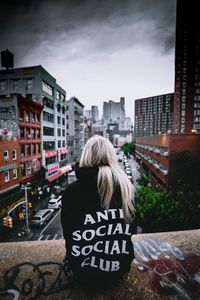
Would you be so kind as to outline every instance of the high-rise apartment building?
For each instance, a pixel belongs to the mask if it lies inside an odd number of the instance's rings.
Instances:
[[[122,97],[120,98],[120,102],[115,102],[111,100],[108,102],[103,102],[103,119],[106,124],[111,123],[118,123],[122,122],[123,118],[125,118],[125,99],[126,98]]]
[[[168,127],[171,132],[168,132],[167,119],[167,115],[162,122],[158,122],[156,128],[154,121],[155,116],[152,116],[152,111],[153,102],[148,98],[144,101],[135,102],[135,108],[136,114],[135,118],[136,142],[136,157],[140,163],[141,168],[145,174],[149,175],[153,184],[162,185],[171,186],[180,179],[175,177],[174,169],[176,168],[174,160],[175,154],[182,151],[187,151],[191,154],[193,158],[198,158],[200,154],[200,140],[199,136],[200,130],[200,22],[198,6],[197,2],[190,3],[185,1],[177,0],[177,7],[176,33],[175,52],[175,89],[173,107],[173,130],[171,130],[172,126]],[[166,111],[163,106],[159,108],[162,101],[158,104],[157,111],[157,119],[162,120],[162,116]],[[172,103],[173,93],[170,98],[170,116],[172,112]],[[148,109],[151,113],[148,117]]]
[[[92,121],[93,123],[97,123],[99,119],[99,113],[98,106],[93,106],[95,105],[91,106],[91,113]]]
[[[173,129],[173,108],[174,94],[170,93],[156,96],[149,97],[135,100],[135,136],[149,136],[164,133],[172,133]]]
[[[200,23],[198,3],[194,1],[192,4],[187,1],[182,1],[178,0],[177,3],[176,30],[175,55],[175,86],[174,109],[174,133],[189,133],[193,132],[200,133]]]
[[[66,116],[67,122],[66,126],[67,134],[67,144],[69,151],[68,156],[68,160],[72,162],[73,161],[79,161],[83,149],[84,141],[84,124],[83,120],[84,110],[84,106],[76,97],[72,97],[71,99],[66,102],[67,103],[66,110],[67,115]]]

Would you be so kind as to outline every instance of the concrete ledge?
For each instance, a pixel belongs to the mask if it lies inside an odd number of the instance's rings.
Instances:
[[[188,231],[137,235],[132,237],[136,256],[127,279],[123,280],[117,287],[103,291],[90,291],[83,288],[85,287],[75,287],[71,289],[66,288],[67,281],[65,276],[62,271],[61,265],[65,253],[64,240],[48,241],[41,241],[10,243],[2,243],[0,246],[0,268],[1,272],[0,281],[0,299],[44,299],[87,300],[91,299],[100,300],[109,300],[156,299],[200,299],[200,230],[192,230]]]

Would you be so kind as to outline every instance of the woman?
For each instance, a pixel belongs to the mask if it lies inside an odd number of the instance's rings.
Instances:
[[[94,136],[87,141],[82,154],[79,167],[76,171],[77,180],[68,186],[63,197],[61,219],[63,229],[63,233],[66,243],[67,258],[65,261],[72,271],[77,279],[81,282],[105,286],[116,282],[127,274],[134,256],[133,246],[131,240],[131,236],[135,229],[133,220],[135,211],[134,204],[134,195],[133,186],[124,172],[117,164],[117,158],[113,146],[108,139],[101,136]]]

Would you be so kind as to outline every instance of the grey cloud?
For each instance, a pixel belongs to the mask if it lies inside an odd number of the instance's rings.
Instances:
[[[88,0],[64,1],[54,0],[40,1],[37,0],[33,1],[6,1],[1,9],[1,17],[0,35],[1,47],[8,48],[16,54],[18,61],[24,61],[27,56],[34,52],[34,55],[39,57],[51,55],[56,51],[60,52],[69,59],[75,59],[89,56],[102,55],[126,49],[138,43],[142,45],[151,44],[163,54],[173,49],[174,45],[175,21],[175,0]]]

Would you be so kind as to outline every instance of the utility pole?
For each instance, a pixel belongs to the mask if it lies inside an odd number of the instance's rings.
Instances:
[[[26,185],[22,185],[22,188],[21,186],[22,190],[26,191],[25,192],[25,196],[26,208],[26,229],[28,235],[30,231],[29,227],[29,223],[28,208],[28,195],[27,190],[31,189],[30,185],[32,184],[28,182],[27,183]]]

